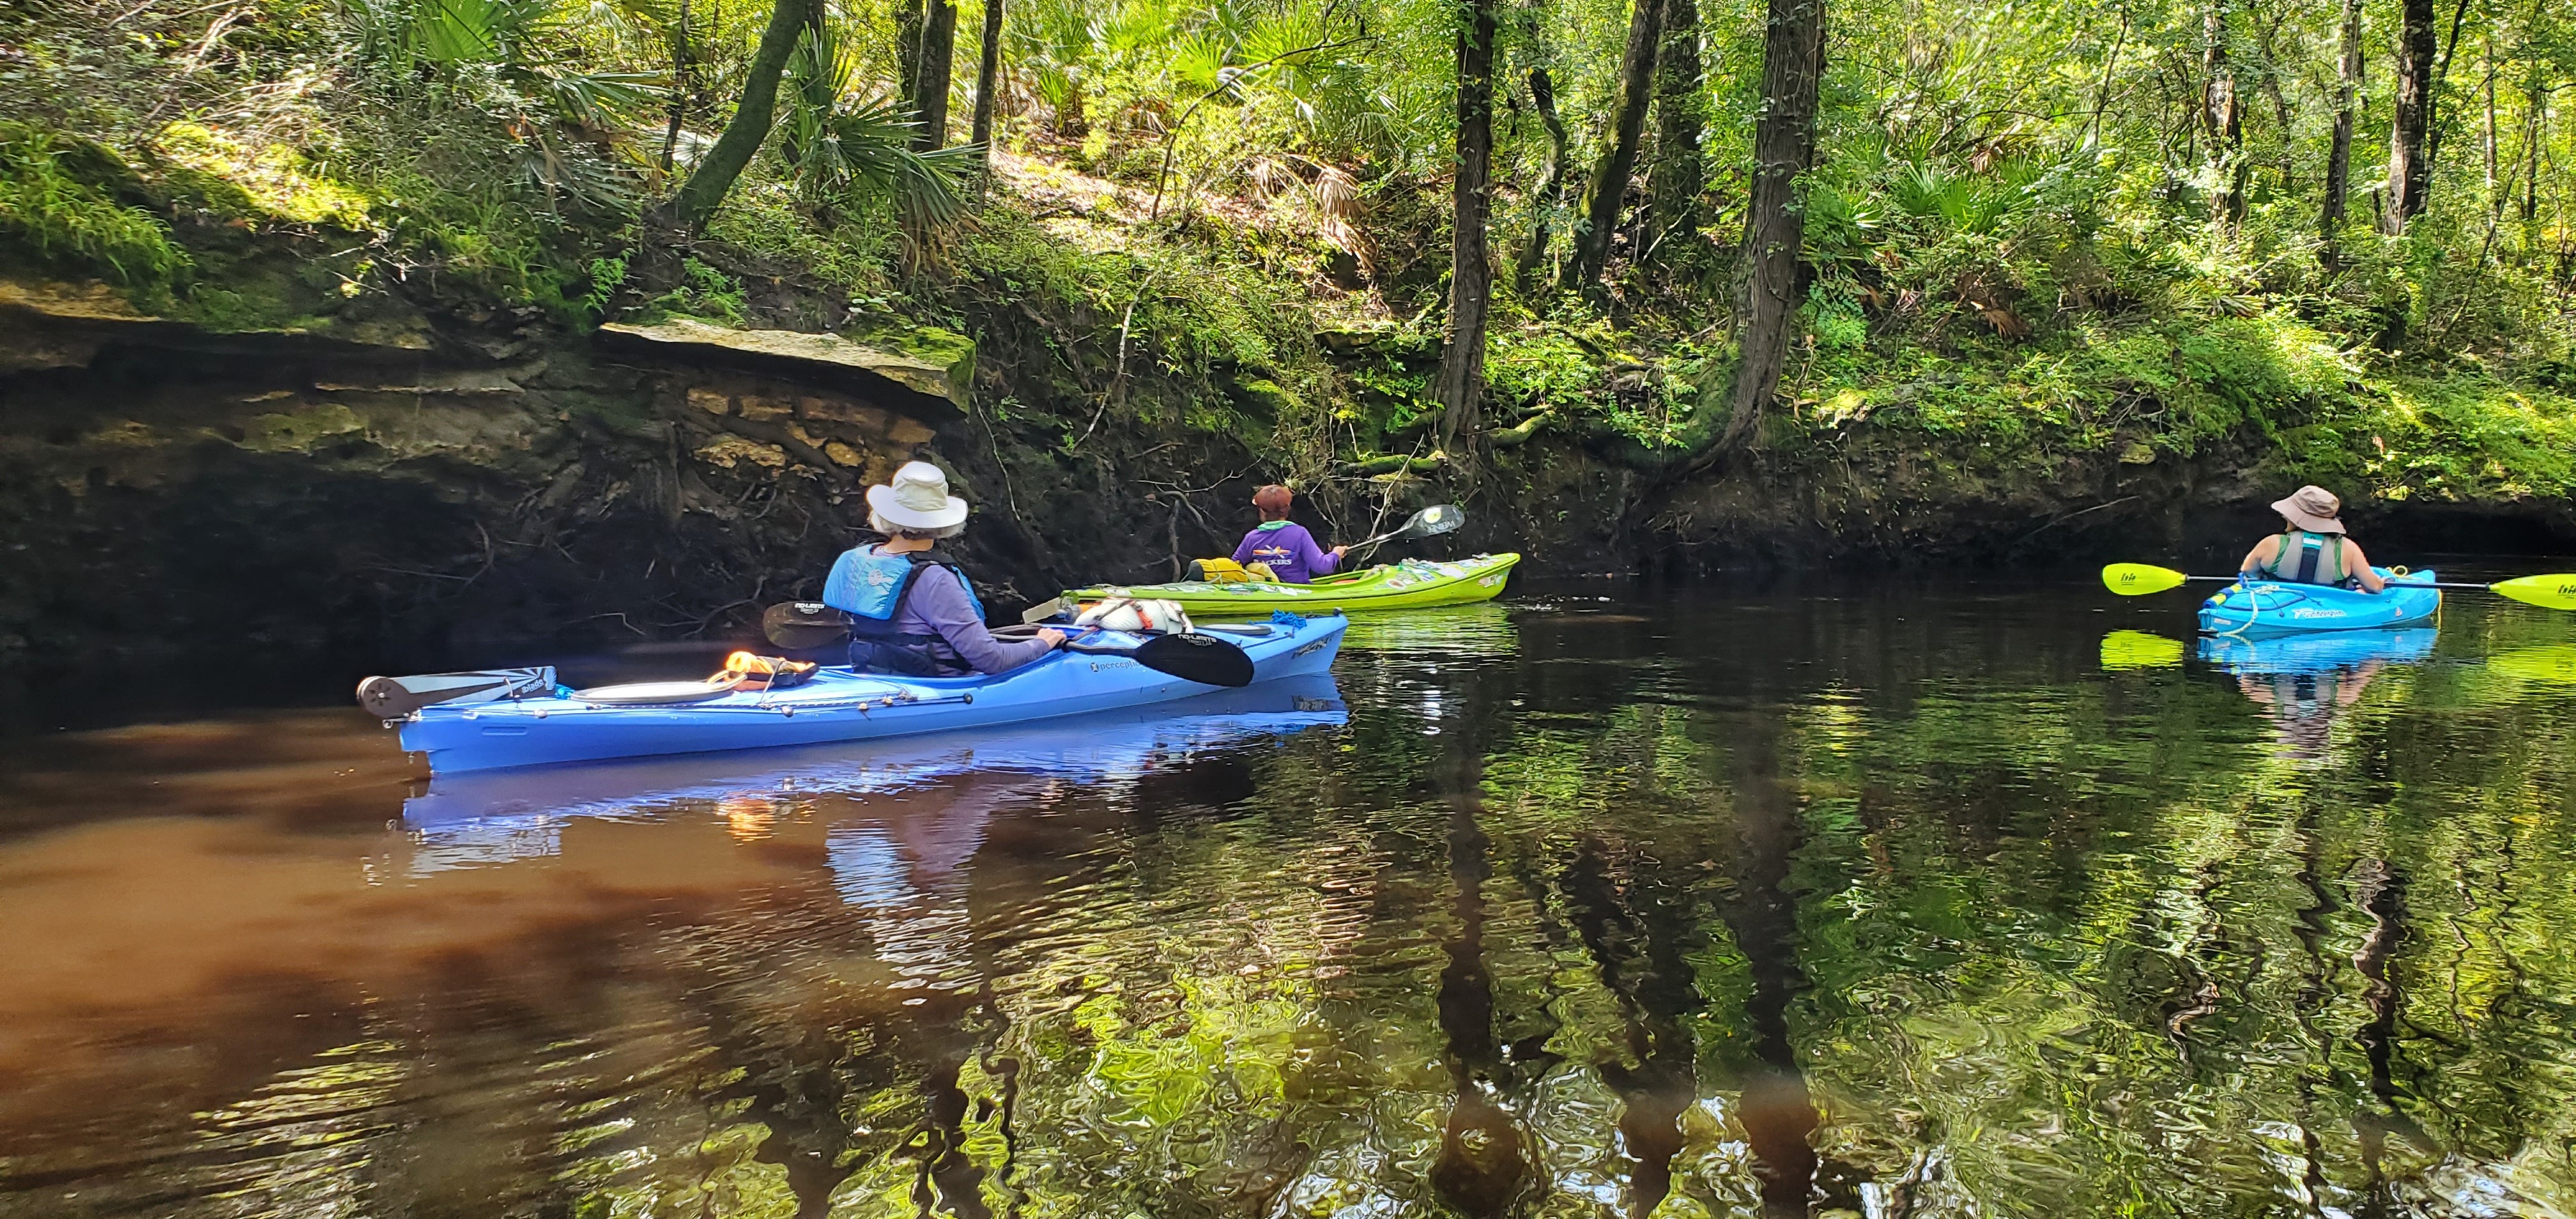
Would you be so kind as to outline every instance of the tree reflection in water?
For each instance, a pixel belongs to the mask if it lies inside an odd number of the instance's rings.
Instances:
[[[243,777],[198,774],[174,790],[229,793],[192,820],[99,808],[0,839],[0,922],[13,951],[0,1017],[0,1216],[472,1213],[607,1216],[1466,1216],[2547,1215],[2576,1202],[2576,695],[2548,666],[2486,662],[2561,647],[2541,617],[2457,610],[2422,650],[2309,675],[2231,655],[2104,669],[2101,618],[2058,597],[1847,591],[1834,597],[1741,595],[1596,615],[1571,602],[1380,626],[1338,666],[1346,722],[1098,748],[1101,725],[1067,726],[1040,769],[988,739],[952,756],[878,754],[790,774],[732,762],[622,794],[513,788],[518,814],[379,832],[397,796],[360,796],[337,824],[304,798],[263,819]],[[74,791],[69,775],[10,778],[6,791]]]

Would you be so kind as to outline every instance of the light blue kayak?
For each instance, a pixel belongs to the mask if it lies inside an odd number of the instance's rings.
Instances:
[[[1214,688],[1151,670],[1121,656],[1059,651],[1023,668],[992,676],[914,679],[826,667],[803,685],[770,692],[740,691],[678,705],[635,705],[586,700],[577,692],[559,690],[548,696],[420,707],[398,720],[403,748],[425,753],[433,775],[619,758],[812,745],[989,727],[1142,706],[1207,694]],[[1254,684],[1329,671],[1348,620],[1339,615],[1304,618],[1284,614],[1269,624],[1226,628],[1223,638],[1242,647],[1254,664]],[[1136,647],[1144,638],[1110,631],[1086,641],[1101,648]]]
[[[444,827],[559,821],[566,818],[648,816],[673,807],[751,794],[866,796],[906,790],[959,774],[1013,774],[1085,782],[1144,774],[1172,758],[1208,749],[1240,746],[1348,721],[1347,709],[1330,673],[1311,673],[1171,701],[997,728],[967,729],[875,741],[841,742],[759,753],[616,759],[516,771],[449,772],[434,776],[425,793],[405,801],[404,820],[436,838]]]
[[[2429,568],[2401,576],[2376,568],[2389,587],[2377,594],[2331,586],[2267,581],[2239,581],[2228,585],[2204,602],[2199,613],[2199,627],[2203,633],[2261,635],[2303,632],[2389,628],[2432,618],[2441,606],[2441,590],[2431,587],[2437,577]]]

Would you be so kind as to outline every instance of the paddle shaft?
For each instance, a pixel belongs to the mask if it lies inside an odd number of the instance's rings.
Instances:
[[[2494,586],[2487,584],[2442,581],[2428,582],[2414,581],[2399,577],[2384,580],[2384,586],[2426,587],[2478,591],[2492,591]],[[2219,582],[2235,582],[2246,578],[2241,576],[2188,575],[2183,578],[2188,581]],[[2258,583],[2285,584],[2296,584],[2296,581],[2265,579],[2257,577],[2252,582]]]

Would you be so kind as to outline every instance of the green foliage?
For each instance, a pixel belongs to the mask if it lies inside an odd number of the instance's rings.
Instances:
[[[589,286],[579,302],[584,312],[594,318],[604,319],[608,314],[610,304],[617,292],[625,286],[628,273],[628,260],[624,257],[592,259],[589,265]]]
[[[19,123],[0,122],[0,235],[25,246],[39,259],[65,269],[101,272],[126,287],[148,293],[166,290],[190,265],[189,255],[172,242],[169,227],[153,214],[123,202],[112,183],[131,180],[131,174],[104,149]]]
[[[644,317],[657,318],[678,315],[738,327],[745,325],[747,297],[740,283],[731,276],[692,256],[682,261],[683,282],[672,290],[648,302],[644,308]]]
[[[981,149],[961,145],[922,153],[911,147],[921,125],[908,119],[892,99],[861,100],[857,98],[858,56],[831,22],[808,30],[786,69],[782,88],[789,100],[782,126],[780,149],[799,193],[811,204],[856,197],[886,201],[911,231],[919,232],[955,223],[966,211],[965,183],[980,170]]]

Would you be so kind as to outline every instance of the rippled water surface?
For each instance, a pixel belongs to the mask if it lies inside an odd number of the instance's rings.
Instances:
[[[0,1216],[608,1216],[2171,1215],[2570,1215],[2576,1191],[2576,620],[2466,595],[2431,629],[2289,645],[2194,644],[2187,599],[2117,601],[2079,583],[1547,586],[1499,604],[1354,623],[1333,680],[1007,734],[415,783],[389,737],[353,709],[262,711],[18,739],[0,757]]]

